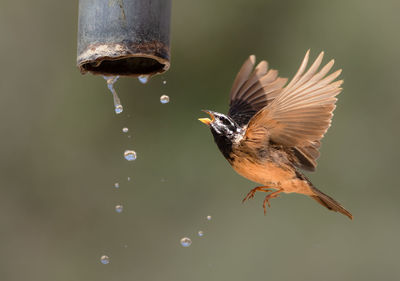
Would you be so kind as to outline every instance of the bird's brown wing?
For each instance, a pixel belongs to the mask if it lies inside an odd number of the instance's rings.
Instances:
[[[319,150],[320,146],[320,141],[315,141],[310,144],[310,145],[302,147],[296,147],[292,148],[292,152],[296,158],[297,159],[296,164],[297,167],[308,171],[314,171],[317,165],[316,161],[320,154]]]
[[[332,113],[335,108],[336,96],[342,90],[340,87],[343,81],[333,81],[340,75],[341,69],[327,76],[334,63],[333,59],[318,71],[318,69],[322,61],[324,53],[322,51],[315,61],[307,71],[305,72],[309,57],[309,51],[308,51],[297,73],[287,86],[279,93],[274,100],[261,110],[250,120],[246,133],[246,139],[255,144],[260,143],[264,143],[269,141],[293,149],[294,153],[300,160],[299,167],[309,170],[314,170],[316,165],[316,159],[319,155],[318,149],[320,145],[320,141],[331,124]]]
[[[261,61],[253,70],[255,63],[255,56],[251,55],[244,63],[238,73],[233,84],[230,95],[230,107],[228,115],[240,126],[246,125],[252,117],[274,99],[287,81],[287,79],[278,77],[278,72],[272,69],[268,70],[268,65],[266,61]]]

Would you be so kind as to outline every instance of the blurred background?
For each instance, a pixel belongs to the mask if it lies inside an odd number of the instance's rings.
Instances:
[[[121,78],[115,86],[124,107],[123,114],[115,115],[111,96],[102,77],[80,74],[75,65],[78,1],[4,1],[0,2],[0,133],[0,186],[0,277],[1,281],[22,280],[38,281],[105,280],[326,280],[399,280],[400,190],[397,182],[400,105],[398,80],[400,75],[399,1],[347,1],[243,1],[233,0],[173,1],[172,20],[172,67],[166,74],[152,79],[145,86],[135,79]],[[353,222],[341,214],[330,212],[308,197],[290,194],[273,200],[267,215],[263,215],[261,194],[244,205],[240,201],[255,184],[236,175],[218,150],[208,129],[196,119],[205,116],[200,110],[205,108],[227,113],[228,94],[236,72],[249,54],[256,54],[258,59],[265,59],[284,77],[292,77],[309,47],[314,59],[321,50],[326,51],[325,62],[335,57],[337,68],[343,68],[344,90],[340,95],[332,126],[323,142],[317,173],[308,174],[316,186],[342,203],[354,216]],[[134,149],[139,157],[130,163],[122,158],[125,149]],[[188,249],[180,246],[180,239],[186,236],[194,241]],[[170,96],[170,103],[164,105],[158,100],[163,93]],[[102,254],[111,257],[108,265],[100,264]],[[125,206],[122,214],[114,211],[117,204]],[[129,128],[129,134],[121,133],[124,126]],[[197,237],[198,230],[204,231],[204,237]],[[121,185],[119,189],[113,188],[115,181]]]

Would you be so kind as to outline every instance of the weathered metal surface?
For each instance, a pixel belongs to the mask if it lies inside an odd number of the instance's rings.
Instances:
[[[96,75],[119,75],[126,76],[153,75],[165,72],[170,66],[169,34],[170,22],[171,0],[79,0],[78,48],[77,65],[83,74],[89,72]]]

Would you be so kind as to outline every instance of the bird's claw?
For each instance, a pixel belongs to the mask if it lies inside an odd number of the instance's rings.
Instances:
[[[243,204],[246,200],[253,199],[255,196],[255,194],[257,191],[270,192],[274,191],[269,188],[265,186],[258,186],[260,187],[253,188],[246,196],[242,201]]]
[[[253,199],[255,195],[256,191],[252,190],[245,196],[245,197],[242,201],[243,204],[246,200]]]
[[[270,209],[271,206],[269,201],[270,199],[278,197],[279,195],[282,191],[282,189],[274,190],[267,186],[258,186],[260,187],[253,188],[246,196],[242,201],[243,204],[246,200],[252,199],[255,197],[255,193],[258,191],[267,192],[272,192],[267,195],[266,196],[263,202],[264,215],[267,211],[267,204]],[[271,188],[277,189],[277,186],[275,186]]]
[[[267,210],[266,205],[268,204],[269,209],[271,206],[269,200],[273,198],[277,198],[282,191],[283,190],[278,190],[276,191],[275,191],[271,193],[266,196],[263,202],[264,215],[266,215]]]
[[[267,195],[264,200],[263,203],[264,215],[266,215],[267,211],[266,205],[268,204],[269,209],[271,206],[269,200],[270,199],[268,195]]]

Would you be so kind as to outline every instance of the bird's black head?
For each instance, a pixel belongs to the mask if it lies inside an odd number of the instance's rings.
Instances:
[[[220,113],[207,110],[202,110],[210,115],[211,119],[207,118],[201,118],[198,120],[209,126],[212,133],[215,141],[219,148],[223,154],[227,159],[232,158],[229,156],[232,150],[232,144],[241,132],[241,129],[232,118]]]

